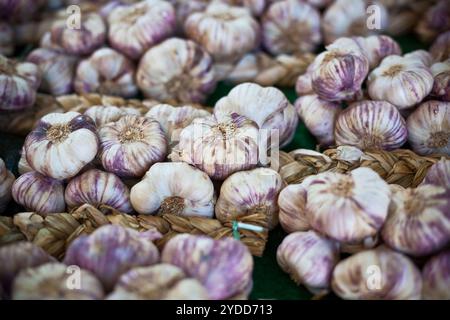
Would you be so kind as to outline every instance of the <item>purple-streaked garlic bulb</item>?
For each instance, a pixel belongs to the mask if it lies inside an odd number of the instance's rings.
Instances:
[[[391,103],[401,110],[411,107],[419,103],[431,92],[433,85],[433,77],[430,70],[421,60],[398,56],[399,55],[392,55],[383,59],[380,65],[369,74],[367,86],[370,97],[375,100],[383,100]]]
[[[450,59],[450,30],[449,30],[438,37],[433,44],[430,49],[430,52],[435,62],[444,61]]]
[[[423,42],[427,42],[429,43],[436,39],[436,37],[445,32],[450,30],[450,5],[447,0],[439,0],[435,5],[431,6],[421,18],[416,26],[415,30],[418,35]]]
[[[259,25],[246,8],[232,6],[219,2],[213,2],[207,7],[205,11],[193,13],[189,16],[185,22],[184,27],[187,37],[199,43],[205,50],[211,54],[215,61],[224,61],[231,62],[236,61],[241,58],[244,54],[254,49],[259,45],[260,37]]]
[[[320,294],[328,292],[330,287],[332,272],[339,259],[339,247],[338,243],[322,236],[313,230],[304,232],[295,232],[288,235],[278,247],[276,256],[278,264],[283,271],[289,274],[296,284],[306,286],[308,290],[316,294]]]
[[[432,101],[428,101],[421,104],[407,119],[408,139],[413,150],[420,155],[424,155],[436,153],[439,154],[450,155],[450,102]]]
[[[357,37],[355,40],[359,43],[367,57],[369,61],[369,68],[372,69],[376,68],[384,58],[390,55],[401,55],[402,53],[401,49],[397,41],[390,37],[386,35],[373,35],[365,38],[361,37]]]
[[[75,266],[70,266],[60,263],[47,263],[37,267],[25,269],[18,274],[13,284],[11,296],[13,300],[101,300],[104,296],[102,285],[98,279],[91,273],[85,270],[80,269]],[[74,279],[75,271],[80,280],[77,284]]]
[[[231,221],[243,216],[259,213],[263,213],[267,218],[269,228],[272,229],[278,224],[278,212],[279,210],[277,202],[279,193],[284,185],[281,176],[274,170],[267,168],[257,168],[249,171],[242,171],[234,173],[225,180],[221,186],[219,195],[215,209],[216,218],[222,222]]]
[[[207,290],[210,298],[219,300],[232,298],[238,296],[243,297],[247,297],[251,290],[252,284],[253,259],[247,247],[239,241],[232,238],[225,238],[217,240],[204,236],[182,234],[176,236],[168,241],[162,252],[162,262],[172,264],[179,267],[185,272],[187,276],[195,278],[200,281]]]
[[[1,22],[0,25],[0,55],[9,56],[13,54],[15,49],[14,30],[10,24],[5,22]]]
[[[434,164],[429,168],[425,177],[421,184],[430,184],[440,186],[446,188],[450,195],[450,159],[443,159]]]
[[[89,116],[93,120],[95,124],[98,129],[102,128],[103,126],[112,122],[116,122],[120,119],[126,115],[135,115],[137,116],[141,113],[136,109],[128,108],[124,107],[108,106],[96,105],[98,106],[93,106],[87,109],[84,113],[84,115]]]
[[[274,55],[283,53],[288,54],[299,52],[313,52],[322,39],[321,34],[321,21],[319,11],[312,6],[305,2],[294,0],[284,0],[273,3],[265,12],[262,18],[262,43],[267,50]]]
[[[214,208],[215,200],[213,184],[207,174],[183,162],[177,162],[159,163],[154,164],[146,174],[142,180],[131,188],[130,198],[134,209],[139,213],[144,214],[172,214],[186,216],[197,216],[212,217],[214,214]]]
[[[42,73],[42,81],[40,87],[41,91],[54,95],[61,95],[68,94],[73,92],[73,82],[75,75],[75,70],[77,62],[78,62],[76,57],[54,51],[50,49],[39,48],[32,51],[27,57],[27,61],[36,64],[40,69]]]
[[[337,145],[348,145],[357,147],[362,150],[367,149],[371,149],[394,150],[400,148],[406,141],[408,134],[405,121],[397,109],[393,105],[388,102],[382,101],[374,101],[366,100],[353,103],[338,115],[335,125],[335,130],[334,132]]]
[[[114,174],[95,169],[91,169],[70,180],[65,191],[65,201],[70,210],[86,203],[96,206],[102,204],[110,206],[122,212],[127,213],[131,212],[132,209],[129,197],[129,188]]]
[[[75,92],[81,94],[96,92],[101,94],[119,96],[127,98],[136,96],[138,89],[135,83],[135,67],[132,61],[120,53],[110,48],[101,48],[93,53],[90,57],[80,62],[77,68],[74,83]]]
[[[450,251],[446,250],[435,256],[430,259],[425,265],[422,271],[423,287],[422,294],[422,298],[426,300],[450,300]]]
[[[162,263],[147,267],[140,267],[132,269],[120,277],[112,293],[106,298],[109,300],[199,300],[205,300],[209,299],[207,289],[197,280],[192,278],[186,277],[185,273],[178,267],[170,264]]]
[[[444,61],[436,63],[431,66],[431,71],[434,77],[434,81],[433,88],[430,95],[440,100],[450,102],[450,58]]]
[[[323,100],[316,95],[306,95],[297,99],[295,103],[295,107],[300,118],[311,133],[318,141],[320,145],[326,147],[334,144],[334,128],[336,119],[338,115],[342,110],[341,105],[337,103]]]
[[[168,1],[152,0],[145,0],[126,6],[121,6],[113,10],[108,17],[109,28],[108,39],[112,47],[133,59],[138,59],[151,47],[169,37],[174,33],[176,25],[176,20],[175,11],[172,5]]]
[[[450,243],[450,201],[446,187],[437,185],[425,184],[417,187],[405,189],[398,187],[392,189],[392,193],[388,216],[382,229],[381,234],[385,243],[396,250],[412,256],[425,256],[436,252],[445,246]]]
[[[14,183],[12,189],[12,196],[17,203],[23,206],[26,210],[43,214],[64,212],[65,208],[64,193],[64,185],[62,181],[47,177],[35,171],[28,172],[20,176]]]
[[[210,55],[199,45],[192,41],[175,38],[171,38],[152,48],[145,53],[140,62],[137,73],[137,83],[145,96],[165,102],[195,102],[200,103],[206,100],[208,94],[213,91],[216,85],[216,81]]]
[[[105,125],[99,129],[98,133],[100,141],[100,148],[99,157],[105,170],[116,174],[121,177],[142,177],[152,164],[165,160],[167,149],[167,141],[159,123],[155,119],[140,116],[126,115],[121,118],[117,121]]]
[[[75,176],[84,166],[92,161],[97,154],[99,143],[95,125],[91,118],[76,112],[68,112],[64,113],[51,113],[44,116],[36,125],[33,130],[26,138],[24,146],[27,160],[30,166],[36,171],[44,175],[61,180]]]
[[[226,117],[221,117],[220,121],[213,116],[205,118],[200,118],[194,119],[192,123],[181,131],[179,144],[173,148],[170,158],[174,161],[184,161],[200,169],[209,175],[212,179],[223,180],[233,173],[238,171],[247,170],[254,168],[258,165],[259,149],[259,131],[257,125],[252,121],[243,116],[232,114],[232,116]]]
[[[65,256],[64,263],[68,265],[76,265],[83,269],[90,271],[100,280],[107,291],[112,290],[119,277],[131,269],[137,267],[149,266],[159,262],[159,252],[156,246],[142,234],[135,230],[117,225],[106,225],[96,229],[91,235],[83,235],[74,240],[68,248]]]
[[[359,252],[345,259],[338,263],[333,272],[332,281],[332,289],[338,296],[344,299],[355,300],[418,300],[421,298],[422,285],[422,278],[419,270],[409,258],[382,246],[375,249]]]
[[[346,174],[326,172],[311,176],[303,181],[303,185],[307,191],[306,196],[306,216],[313,229],[333,239],[346,243],[358,243],[369,237],[375,236],[382,226],[387,216],[391,192],[387,183],[374,171],[368,168],[358,168]]]
[[[15,180],[15,178],[13,174],[7,169],[3,159],[0,158],[0,213],[3,213],[7,205],[11,199],[11,194],[12,186]]]
[[[38,66],[32,63],[26,62],[18,62],[7,58],[0,54],[0,96],[2,97],[0,101],[0,110],[14,111],[29,108],[35,103],[36,97],[36,93],[41,81],[41,74]]]
[[[311,229],[310,225],[306,216],[306,189],[300,184],[291,184],[282,189],[278,197],[279,215],[279,222],[284,231],[291,233],[298,231],[306,231]]]

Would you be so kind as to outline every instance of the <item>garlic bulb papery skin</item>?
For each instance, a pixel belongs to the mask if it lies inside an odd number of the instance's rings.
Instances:
[[[435,4],[428,9],[422,16],[418,22],[416,26],[415,30],[422,42],[426,42],[430,43],[438,36],[446,31],[450,30],[450,6],[447,0],[440,0]]]
[[[184,29],[187,37],[199,43],[207,52],[211,54],[215,61],[224,61],[231,62],[236,61],[241,58],[244,54],[254,49],[259,45],[260,39],[260,28],[258,22],[254,19],[246,8],[232,6],[219,2],[214,2],[209,5],[205,11],[193,13],[188,17],[184,25]]]
[[[430,259],[425,265],[422,271],[423,285],[422,298],[426,300],[450,300],[450,276],[448,270],[450,270],[450,251],[446,250],[435,256]]]
[[[278,197],[279,215],[279,222],[284,231],[291,233],[298,231],[306,231],[311,229],[310,225],[306,216],[306,189],[300,184],[291,184],[282,189]]]
[[[307,3],[296,0],[283,0],[272,4],[265,12],[262,18],[262,42],[264,46],[271,54],[275,55],[284,53],[289,54],[300,52],[313,52],[322,39],[320,26],[321,20],[319,11]]]
[[[398,110],[390,103],[383,101],[374,101],[366,100],[353,103],[338,115],[335,125],[335,136],[336,144],[340,146],[347,145],[357,147],[362,150],[369,149],[396,150],[406,142],[408,133],[405,121]]]
[[[36,64],[40,69],[42,73],[42,81],[40,87],[42,91],[56,96],[66,94],[73,92],[73,82],[75,75],[75,70],[77,62],[78,62],[76,57],[56,52],[50,49],[39,48],[32,51],[27,57],[27,61]]]
[[[446,61],[433,64],[431,67],[431,71],[434,77],[434,83],[432,91],[430,95],[440,100],[450,102],[450,59],[447,59]]]
[[[65,265],[61,263],[48,263],[37,267],[25,269],[18,274],[14,281],[12,292],[12,300],[101,300],[104,296],[102,285],[98,279],[94,275],[87,271]],[[72,288],[69,284],[72,273],[70,269],[79,271],[78,275],[80,280],[79,285]]]
[[[148,267],[141,267],[132,269],[120,277],[112,293],[106,298],[109,300],[171,300],[175,299],[188,300],[207,300],[209,297],[207,291],[198,280],[191,278],[187,278],[184,272],[179,268],[170,264],[161,263]]]
[[[76,112],[67,112],[65,113],[50,113],[41,118],[32,131],[26,138],[24,146],[28,163],[35,170],[44,175],[61,180],[75,176],[84,166],[92,161],[97,154],[99,143],[95,125],[92,119],[86,116]]]
[[[91,169],[70,180],[65,191],[65,200],[67,205],[70,209],[78,207],[86,203],[96,206],[102,204],[110,206],[121,212],[130,213],[132,209],[129,197],[129,189],[116,175],[96,169]]]
[[[374,171],[368,168],[357,168],[346,175],[338,173],[328,172],[309,177],[302,182],[307,191],[306,198],[306,216],[313,229],[335,240],[346,243],[358,243],[369,237],[375,236],[381,228],[387,216],[391,192],[387,183]]]
[[[429,52],[421,49],[422,50],[416,50],[403,55],[404,58],[409,59],[410,59],[416,62],[420,61],[423,64],[428,67],[431,67],[433,63],[433,58]]]
[[[339,259],[339,247],[338,243],[326,238],[311,230],[304,232],[295,232],[288,235],[278,247],[276,256],[278,264],[283,271],[289,274],[296,284],[300,285],[303,284],[313,293],[317,294],[328,293],[331,280],[332,272]]]
[[[429,168],[425,177],[421,184],[431,184],[441,186],[448,189],[447,191],[450,193],[450,160],[444,158],[434,164]]]
[[[0,213],[3,213],[7,205],[11,199],[11,194],[12,186],[15,180],[15,178],[13,174],[7,169],[3,159],[0,158]]]
[[[390,55],[401,55],[402,51],[398,43],[392,38],[386,35],[374,35],[365,38],[357,37],[356,40],[361,46],[364,52],[367,56],[369,61],[369,67],[371,70],[377,67],[384,58]]]
[[[43,214],[63,212],[65,211],[64,191],[64,186],[63,182],[43,175],[37,172],[33,171],[21,175],[14,183],[12,187],[12,196],[17,203],[23,206],[26,210]]]
[[[407,119],[408,140],[413,150],[420,155],[424,155],[436,153],[439,154],[450,155],[450,102],[432,101],[423,102]]]
[[[0,25],[0,55],[11,56],[14,52],[15,47],[14,38],[14,30],[10,24],[9,23],[1,22]]]
[[[450,31],[447,31],[438,37],[430,48],[430,52],[433,59],[436,62],[444,61],[450,59]]]
[[[337,116],[342,110],[341,105],[337,103],[323,100],[316,95],[306,95],[297,99],[295,103],[295,107],[300,118],[304,123],[308,129],[318,141],[321,146],[326,147],[334,144],[334,126]]]
[[[126,55],[132,59],[138,59],[151,47],[174,34],[176,25],[176,17],[174,8],[169,2],[156,0],[146,0],[127,6],[121,6],[112,11],[108,17],[109,28],[108,39],[112,47]]]
[[[408,257],[382,246],[374,249],[360,252],[353,255],[343,260],[337,264],[333,272],[332,279],[332,289],[340,298],[351,300],[418,300],[421,298],[422,284],[422,278],[419,270]]]
[[[446,191],[445,187],[434,185],[421,185],[413,189],[403,189],[399,188],[392,190],[392,194],[391,203],[389,207],[389,213],[381,232],[382,237],[385,243],[396,250],[414,256],[425,256],[436,252],[445,246],[450,242],[450,218],[448,214],[450,211],[450,199]]]
[[[32,107],[36,99],[36,93],[41,81],[41,73],[38,66],[32,63],[24,62],[17,62],[0,55],[0,95],[2,98],[0,101],[0,111],[2,110],[11,111],[20,110]]]
[[[94,122],[97,128],[101,128],[105,125],[117,121],[127,114],[124,108],[120,108],[115,106],[104,106],[101,105],[97,106],[93,106],[87,109],[84,113],[84,115],[89,116]]]
[[[158,263],[160,256],[157,247],[148,239],[135,230],[117,225],[105,225],[95,230],[91,235],[83,235],[74,240],[68,248],[64,260],[65,265],[76,265],[83,269],[90,271],[101,281],[106,291],[112,290],[120,276],[135,267],[149,266]]]
[[[335,0],[325,11],[323,17],[323,26],[322,26],[325,44],[331,43],[340,37],[351,36],[366,36],[372,34],[381,32],[388,27],[389,16],[385,6],[378,1],[354,0]],[[367,12],[367,8],[371,5],[375,5],[377,8],[377,15],[380,19],[378,28],[369,29],[368,25],[370,21]]]
[[[74,83],[75,91],[80,94],[95,92],[102,94],[118,96],[129,98],[137,95],[138,89],[135,83],[135,67],[132,61],[120,53],[110,48],[101,48],[93,53],[90,57],[80,62],[77,68]]]
[[[137,73],[137,84],[146,97],[153,98],[163,102],[200,103],[206,100],[207,96],[215,89],[216,81],[211,56],[200,46],[192,41],[175,38],[171,38],[156,46],[147,51],[140,61]]]
[[[251,292],[252,284],[253,259],[247,247],[239,241],[232,238],[224,238],[216,240],[209,237],[185,234],[181,234],[174,237],[168,241],[163,250],[161,256],[162,262],[172,264],[182,269],[187,276],[195,278],[200,281],[207,290],[210,298],[215,300],[228,299],[240,295],[246,296]]]
[[[257,168],[249,171],[242,171],[234,173],[225,180],[220,188],[220,192],[215,209],[216,218],[223,222],[235,220],[240,217],[256,213],[263,212],[268,216],[268,225],[271,230],[278,224],[278,214],[279,210],[277,202],[279,194],[284,185],[282,178],[276,171],[268,168]]]
[[[176,162],[172,163],[155,163],[145,175],[141,182],[134,185],[131,189],[130,197],[133,207],[138,213],[145,214],[167,213],[185,216],[195,216],[212,217],[214,214],[214,208],[215,200],[213,184],[207,174],[183,162]]]
[[[100,141],[100,151],[99,156],[103,166],[106,171],[114,173],[121,177],[142,177],[152,164],[165,160],[167,149],[167,141],[159,123],[154,119],[140,116],[126,115],[115,122],[104,125],[98,132]]]
[[[370,97],[375,100],[381,100],[389,102],[396,106],[399,110],[411,107],[421,102],[432,90],[434,80],[429,67],[425,66],[421,61],[395,55],[392,55],[385,58],[377,68],[370,73],[367,84]]]

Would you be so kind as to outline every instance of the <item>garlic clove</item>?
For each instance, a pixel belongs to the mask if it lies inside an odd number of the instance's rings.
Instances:
[[[423,299],[428,300],[450,300],[450,278],[448,273],[450,262],[450,252],[446,250],[435,256],[430,259],[425,265],[422,271],[423,283],[423,288],[422,295]]]
[[[128,188],[116,175],[95,169],[91,169],[70,180],[65,191],[65,199],[67,206],[71,209],[78,207],[86,203],[96,206],[102,204],[110,206],[121,212],[130,213],[132,209],[129,198],[129,192]]]
[[[450,155],[450,102],[428,101],[423,103],[407,118],[408,140],[413,150],[420,155],[425,155],[435,153],[439,154]]]
[[[362,150],[367,149],[371,149],[394,150],[400,147],[406,142],[407,136],[407,131],[405,121],[396,108],[390,103],[383,101],[372,101],[366,100],[354,103],[338,115],[335,125],[335,129],[334,133],[337,145],[347,145],[354,146]]]
[[[300,184],[291,184],[282,189],[278,197],[279,217],[280,224],[286,233],[292,233],[298,231],[306,231],[311,228],[306,215],[306,189]]]
[[[134,209],[141,214],[154,214],[159,211],[162,214],[167,213],[186,216],[197,216],[212,217],[214,213],[214,187],[208,176],[203,172],[183,162],[178,162],[174,163],[157,163],[152,166],[141,181],[132,187],[130,197]]]
[[[332,281],[332,289],[338,296],[344,299],[357,300],[371,300],[375,299],[390,300],[417,300],[421,298],[422,285],[422,281],[420,272],[410,259],[401,254],[382,246],[375,249],[364,251],[353,255],[337,264],[333,272]]]
[[[445,32],[440,35],[439,35],[430,48],[430,53],[433,58],[434,61],[437,62],[444,61],[450,59],[450,31]]]
[[[3,159],[0,158],[0,213],[3,213],[7,205],[11,199],[12,192],[12,188],[15,178],[13,174],[7,169]]]
[[[88,117],[75,112],[67,112],[65,113],[50,113],[41,118],[33,130],[27,137],[24,144],[27,161],[33,169],[44,175],[57,179],[66,179],[74,176],[87,164],[93,160],[97,153],[99,143],[94,122]]]
[[[316,294],[322,294],[328,292],[330,285],[332,272],[339,259],[339,247],[337,243],[324,237],[313,231],[308,231],[304,232],[296,232],[292,233],[285,238],[277,249],[277,260],[278,264],[284,272],[288,273],[291,277],[298,285],[302,284],[306,286],[308,290]]]

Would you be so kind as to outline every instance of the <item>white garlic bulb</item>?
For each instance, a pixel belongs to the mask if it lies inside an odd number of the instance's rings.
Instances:
[[[305,232],[296,232],[292,233],[285,238],[277,249],[277,261],[282,270],[291,275],[289,276],[298,284],[304,284],[312,293],[320,294],[328,292],[331,280],[332,272],[339,259],[339,244],[322,236],[313,230]]]
[[[300,231],[306,231],[310,229],[310,225],[306,216],[306,189],[300,184],[291,184],[282,189],[278,197],[279,215],[279,222],[285,232],[289,233]]]
[[[331,172],[326,172],[311,176],[304,180],[303,184],[307,191],[306,198],[306,212],[307,218],[312,228],[333,239],[347,243],[357,243],[362,241],[366,238],[374,236],[381,228],[387,216],[391,192],[386,182],[374,171],[368,168],[358,168],[347,174],[343,174]]]
[[[338,296],[344,299],[359,300],[375,299],[390,300],[417,300],[421,298],[422,284],[422,280],[420,272],[410,259],[403,255],[382,246],[374,249],[361,252],[353,255],[337,264],[333,272],[332,281],[332,289]]]
[[[207,95],[213,91],[216,85],[216,81],[210,55],[200,46],[192,41],[175,38],[171,38],[156,46],[147,51],[140,61],[136,77],[138,86],[146,96],[152,98],[165,102],[196,102],[200,103],[206,100]]]
[[[450,102],[428,101],[421,104],[407,119],[408,139],[411,146],[414,151],[419,154],[424,155],[435,153],[439,154],[450,155]]]
[[[174,163],[157,163],[152,166],[141,181],[132,187],[130,197],[133,208],[139,213],[146,214],[164,213],[188,216],[197,216],[212,217],[214,214],[214,205],[215,201],[213,184],[209,177],[203,172],[183,162],[178,162]]]
[[[238,217],[258,213],[264,213],[267,217],[269,228],[273,229],[278,223],[278,195],[284,184],[280,175],[274,170],[267,168],[258,168],[248,171],[243,171],[237,172],[228,177],[223,183],[220,189],[220,194],[215,209],[216,218],[222,222],[234,220]]]
[[[37,124],[33,130],[27,137],[24,145],[26,154],[26,158],[30,166],[35,170],[47,176],[57,179],[64,179],[72,177],[78,173],[84,166],[92,161],[97,153],[99,143],[95,125],[90,117],[74,112],[67,112],[65,113],[50,113],[43,117]]]
[[[357,147],[362,150],[367,149],[372,149],[393,150],[399,148],[406,142],[407,136],[407,130],[405,121],[396,108],[388,102],[382,101],[374,101],[367,100],[354,103],[338,115],[335,125],[335,137],[337,145],[348,145]]]
[[[447,250],[431,258],[425,265],[422,271],[423,283],[423,288],[422,295],[423,299],[430,300],[450,300],[450,278],[449,274],[450,256],[450,251]]]
[[[434,80],[429,68],[420,60],[402,57],[397,55],[392,55],[383,59],[380,65],[370,73],[367,84],[370,97],[375,100],[383,100],[391,103],[400,109],[409,108],[421,102],[432,90]]]
[[[167,150],[167,141],[163,132],[158,122],[151,118],[130,115],[126,115],[115,122],[106,124],[99,130],[100,148],[99,157],[105,170],[116,174],[121,177],[142,177],[152,164],[164,160]]]
[[[11,198],[11,191],[13,183],[15,179],[14,175],[6,168],[4,161],[0,157],[0,213],[4,213],[3,212]]]

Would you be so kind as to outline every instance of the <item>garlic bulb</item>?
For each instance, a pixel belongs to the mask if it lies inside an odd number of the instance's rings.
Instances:
[[[9,23],[1,22],[0,25],[0,55],[9,56],[11,56],[14,52],[15,47],[14,38],[14,31],[12,27]]]
[[[105,225],[95,230],[91,235],[83,235],[74,240],[68,248],[63,262],[68,265],[76,265],[91,272],[100,280],[107,291],[111,290],[121,275],[125,273],[134,267],[149,266],[159,262],[159,252],[156,246],[142,235],[138,231],[118,225]]]
[[[429,52],[425,50],[416,50],[403,55],[404,58],[414,60],[412,61],[419,62],[419,60],[423,64],[428,67],[432,67],[431,66],[433,62],[433,58]]]
[[[228,177],[223,183],[220,189],[220,194],[215,208],[215,212],[217,219],[223,222],[235,220],[239,217],[262,212],[268,217],[268,222],[269,228],[273,229],[278,223],[278,213],[279,209],[277,203],[278,195],[284,184],[280,175],[274,170],[267,168],[257,168],[249,171],[243,171],[237,172]]]
[[[42,80],[40,88],[43,91],[55,95],[61,95],[73,92],[73,82],[75,74],[75,67],[77,63],[77,58],[48,49],[39,48],[32,51],[27,57],[27,61],[36,64],[40,69],[42,73]]]
[[[28,268],[19,273],[14,282],[12,290],[12,300],[81,300],[102,299],[104,295],[102,286],[99,280],[87,271],[81,270],[77,267],[74,268],[61,263],[49,263],[33,268]],[[70,286],[71,276],[74,272],[78,272],[80,281],[76,286]],[[73,270],[72,274],[69,270]]]
[[[12,196],[17,203],[23,206],[26,210],[44,214],[64,212],[65,208],[64,193],[64,186],[63,182],[43,175],[37,172],[33,171],[21,175],[14,183],[12,187]]]
[[[303,284],[312,292],[318,294],[328,292],[331,280],[332,272],[339,259],[339,247],[337,243],[324,237],[313,231],[297,232],[292,233],[285,238],[279,246],[277,250],[277,260],[278,264],[284,272],[288,273],[291,277],[298,285]]]
[[[215,61],[236,61],[241,58],[244,54],[256,48],[259,44],[260,37],[259,32],[259,24],[251,15],[247,9],[233,6],[218,2],[213,2],[207,7],[205,11],[192,13],[187,19],[184,25],[184,29],[188,37],[201,45],[207,52],[211,54]]]
[[[439,154],[450,155],[450,102],[428,101],[421,104],[407,119],[408,139],[411,146],[414,151],[419,154],[424,155],[435,153]]]
[[[105,125],[112,122],[116,122],[127,114],[129,112],[122,107],[121,108],[114,106],[102,106],[93,106],[87,109],[84,113],[84,115],[89,116],[94,122],[97,128],[101,128]],[[140,113],[136,111],[135,115],[139,115]]]
[[[306,189],[300,184],[291,184],[282,189],[278,197],[279,215],[279,222],[285,232],[290,233],[298,231],[306,231],[310,229],[310,225],[306,216]]]
[[[295,107],[300,118],[304,123],[308,129],[318,141],[320,145],[326,147],[334,144],[334,129],[335,121],[342,108],[340,104],[323,100],[316,95],[306,95],[297,99],[295,103]]]
[[[416,26],[415,30],[418,35],[423,42],[432,42],[437,36],[446,31],[450,30],[450,6],[447,0],[438,0],[437,3],[430,7],[421,18]]]
[[[195,102],[200,103],[206,100],[207,95],[213,91],[216,85],[216,81],[212,67],[212,60],[209,54],[203,50],[203,48],[192,41],[175,38],[171,38],[156,46],[147,51],[140,61],[137,73],[137,84],[144,94],[148,97],[154,98],[160,101],[168,102],[172,101],[179,102]],[[158,61],[157,65],[154,61]]]
[[[430,300],[450,300],[450,277],[448,272],[450,263],[450,251],[447,250],[431,258],[425,265],[422,272],[423,282],[423,286],[422,295],[423,299]]]
[[[364,37],[366,38],[358,37],[355,39],[361,46],[369,61],[369,68],[372,69],[376,68],[385,57],[392,55],[401,55],[402,53],[401,49],[398,43],[392,38],[386,35],[372,35],[374,36]]]
[[[182,0],[167,0],[174,6],[176,14],[178,27],[180,29],[182,29],[185,21],[189,15],[195,12],[199,12],[204,11],[209,4],[211,0],[192,0],[188,1]],[[183,30],[177,30],[181,32]]]
[[[368,168],[357,168],[346,175],[332,172],[326,172],[311,176],[304,180],[303,184],[307,191],[306,198],[306,216],[312,228],[325,235],[339,241],[347,243],[362,242],[365,238],[374,236],[381,228],[387,216],[391,192],[386,182],[374,171]]]
[[[152,164],[164,160],[166,156],[167,146],[167,142],[164,133],[156,120],[144,117],[129,115],[125,115],[116,122],[106,124],[98,131],[100,142],[100,151],[99,156],[106,171],[114,173],[122,177],[142,177]]]
[[[224,299],[229,299],[235,296],[247,296],[251,290],[252,284],[253,259],[247,247],[239,241],[232,238],[225,238],[217,240],[204,236],[199,236],[186,234],[182,234],[174,237],[167,242],[161,254],[162,262],[172,264],[182,269],[188,277],[193,277],[200,281],[207,290],[210,298],[219,300]]]
[[[435,62],[444,61],[450,59],[450,31],[447,31],[438,37],[430,48],[430,52]]]
[[[440,186],[446,188],[448,193],[450,193],[450,159],[442,159],[434,164],[429,168],[425,177],[421,184],[431,184]]]
[[[80,62],[77,68],[74,83],[75,91],[80,94],[95,92],[102,94],[121,96],[127,98],[136,96],[138,90],[134,80],[135,72],[135,68],[132,62],[122,54],[110,48],[103,48],[96,51],[88,58]]]
[[[14,61],[0,55],[0,95],[2,98],[0,101],[0,110],[19,110],[29,108],[34,104],[36,97],[36,92],[41,80],[41,74],[38,67],[34,64],[25,62],[23,63]]]
[[[161,263],[148,267],[141,267],[132,269],[120,277],[112,293],[108,296],[108,300],[171,300],[175,299],[188,300],[204,300],[208,299],[208,293],[198,280],[187,278],[183,271],[179,268],[170,264]]]
[[[234,172],[251,169],[257,166],[259,153],[258,137],[259,133],[256,124],[243,116],[234,114],[230,117],[223,117],[220,122],[213,116],[206,118],[200,118],[194,119],[192,123],[181,131],[179,144],[173,150],[169,157],[174,161],[183,161],[195,166],[205,172],[213,179],[223,180]]]
[[[95,126],[91,118],[76,112],[68,112],[64,113],[50,113],[41,118],[33,130],[27,137],[24,144],[27,161],[32,168],[42,174],[60,180],[75,176],[84,166],[92,161],[97,153],[99,143]]]
[[[335,124],[335,130],[334,132],[337,145],[348,145],[357,147],[362,150],[367,149],[371,149],[394,150],[400,147],[406,142],[407,136],[407,131],[405,121],[395,107],[389,103],[384,101],[374,101],[366,100],[353,103],[338,116]]]
[[[129,198],[129,192],[128,188],[116,175],[95,169],[91,169],[70,180],[65,191],[65,199],[67,206],[71,209],[82,205],[88,203],[96,206],[100,204],[105,204],[125,213],[130,213],[132,209]]]
[[[430,93],[433,86],[433,77],[428,67],[424,65],[421,61],[395,55],[392,55],[385,58],[378,67],[371,72],[368,78],[368,91],[371,98],[375,100],[381,100],[389,102],[401,109],[409,108],[419,103]]]
[[[434,83],[432,91],[430,95],[440,100],[450,102],[450,59],[445,60],[447,61],[433,64],[431,67],[431,71],[434,77]]]
[[[288,54],[298,52],[313,52],[321,41],[320,16],[319,11],[307,3],[296,0],[284,0],[273,3],[265,12],[262,18],[262,41],[265,48],[274,55],[284,53]]]
[[[11,192],[13,183],[15,179],[14,175],[6,168],[4,161],[0,157],[0,214],[1,212],[2,214],[5,209],[11,198]]]
[[[244,7],[250,10],[250,11],[254,16],[258,17],[262,15],[266,7],[266,2],[267,4],[268,0],[219,0],[219,1],[230,4],[231,5]]]
[[[357,253],[337,264],[333,272],[332,281],[332,289],[338,296],[344,299],[359,300],[377,299],[388,300],[417,300],[421,298],[422,285],[422,281],[420,272],[410,259],[403,255],[382,246],[374,249]]]
[[[316,67],[315,61],[313,61],[308,67],[305,73],[301,74],[297,79],[295,87],[296,92],[298,96],[313,94],[314,92],[312,85],[312,74]]]
[[[183,162],[178,162],[174,163],[157,163],[152,166],[141,181],[132,187],[130,197],[134,209],[138,212],[142,214],[168,213],[186,216],[199,216],[212,217],[214,213],[214,187],[208,176],[203,172]]]
[[[447,216],[450,209],[450,199],[446,194],[446,190],[444,187],[431,185],[421,185],[414,189],[404,189],[398,188],[393,190],[389,213],[382,230],[381,234],[385,243],[396,250],[415,256],[423,256],[434,253],[442,248],[450,242],[450,217]]]
[[[112,47],[133,59],[138,59],[151,47],[169,37],[174,33],[176,25],[176,18],[174,9],[172,5],[166,1],[154,0],[147,0],[126,6],[121,6],[113,10],[108,17],[109,28],[108,39]]]

